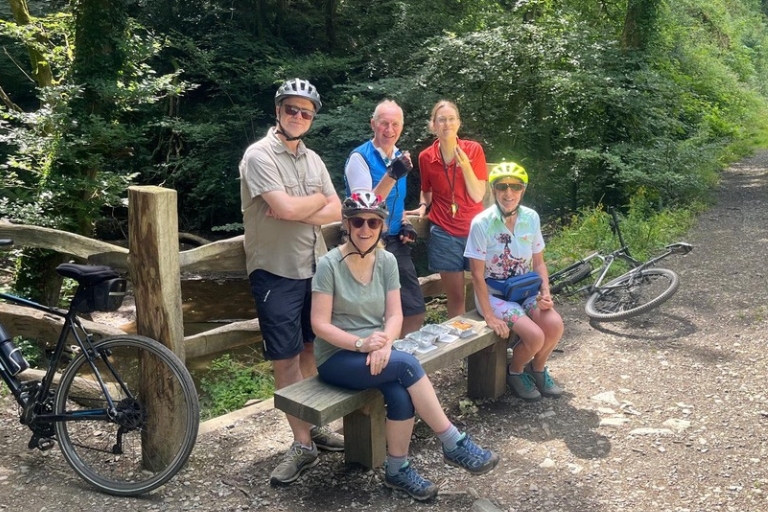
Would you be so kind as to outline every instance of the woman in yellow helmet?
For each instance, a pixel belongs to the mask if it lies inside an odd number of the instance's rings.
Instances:
[[[538,214],[530,208],[520,205],[529,181],[524,167],[512,162],[504,162],[494,167],[488,176],[495,202],[472,220],[464,256],[469,258],[477,308],[490,328],[504,339],[515,333],[520,339],[513,349],[513,358],[507,370],[507,383],[516,394],[527,401],[539,400],[542,396],[557,397],[564,392],[550,376],[546,364],[549,357],[562,336],[564,328],[562,319],[556,311],[549,291],[548,272],[543,256],[544,243]],[[543,281],[538,296],[529,297],[520,303],[507,301],[486,284],[486,278],[501,280],[535,271]]]

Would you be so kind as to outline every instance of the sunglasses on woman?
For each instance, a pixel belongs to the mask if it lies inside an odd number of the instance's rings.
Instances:
[[[360,217],[352,217],[348,219],[352,227],[359,229],[363,227],[366,222],[370,230],[376,230],[380,228],[383,224],[383,220],[379,218],[367,218],[367,219]]]
[[[300,113],[302,118],[309,121],[313,119],[316,113],[313,110],[301,108],[291,105],[287,104],[283,104],[284,111],[288,116],[293,117]]]
[[[494,183],[494,189],[500,192],[504,192],[509,189],[513,190],[513,191],[517,192],[521,191],[525,189],[525,185],[518,183]]]

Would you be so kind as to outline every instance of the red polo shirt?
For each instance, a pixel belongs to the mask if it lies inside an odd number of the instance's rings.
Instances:
[[[429,213],[429,220],[440,227],[452,236],[467,237],[472,219],[484,209],[482,201],[474,202],[468,193],[461,168],[454,161],[444,167],[439,147],[439,141],[435,140],[433,144],[419,154],[419,167],[421,183],[421,191],[426,192],[432,192],[432,202]],[[475,141],[458,139],[458,145],[467,155],[470,160],[472,168],[478,180],[487,181],[486,159],[481,145]],[[451,207],[452,201],[459,205],[455,216],[452,215]]]

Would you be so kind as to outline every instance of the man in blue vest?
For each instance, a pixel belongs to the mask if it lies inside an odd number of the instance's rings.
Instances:
[[[403,130],[403,111],[395,101],[385,100],[377,105],[371,120],[371,125],[374,134],[373,138],[352,151],[345,165],[345,176],[347,196],[359,190],[372,190],[377,195],[386,199],[389,223],[383,239],[387,250],[396,256],[399,271],[401,287],[401,299],[404,319],[401,333],[401,337],[420,328],[424,321],[426,310],[423,297],[411,255],[411,244],[416,238],[416,232],[405,216],[406,176],[412,168],[409,152],[402,152],[395,146]]]

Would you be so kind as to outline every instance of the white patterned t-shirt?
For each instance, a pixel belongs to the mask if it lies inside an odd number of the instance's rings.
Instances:
[[[497,206],[495,204],[475,216],[472,222],[464,253],[464,257],[485,261],[485,277],[500,280],[532,271],[532,255],[543,252],[545,245],[541,231],[539,215],[533,209],[520,205],[513,233],[506,226]]]

